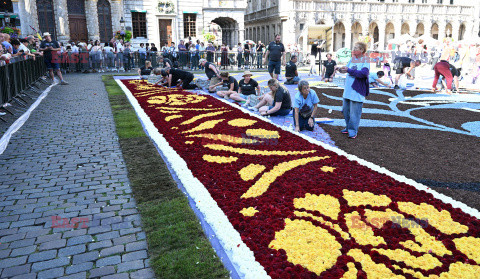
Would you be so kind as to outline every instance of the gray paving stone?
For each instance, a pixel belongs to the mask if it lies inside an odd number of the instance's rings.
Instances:
[[[89,235],[81,235],[83,236],[79,236],[73,237],[68,239],[67,245],[69,246],[74,245],[88,243],[93,241],[93,238]]]
[[[0,259],[1,259],[5,258],[9,256],[12,250],[10,249],[3,249],[5,250],[0,250]]]
[[[137,241],[139,242],[127,243],[126,246],[126,252],[130,252],[140,250],[146,250],[147,248],[147,242],[145,241]]]
[[[0,243],[10,242],[18,240],[24,239],[26,235],[26,233],[15,233],[17,234],[13,234],[5,236],[1,238],[0,239]]]
[[[142,229],[138,227],[135,228],[121,229],[120,230],[120,235],[122,236],[126,235],[131,234],[142,231]]]
[[[85,235],[87,231],[87,229],[77,229],[79,228],[70,231],[67,231],[63,233],[62,238],[68,238],[78,236]]]
[[[122,262],[134,261],[137,260],[144,259],[148,257],[147,252],[146,250],[140,250],[142,251],[138,251],[129,253],[122,255]]]
[[[73,264],[77,264],[89,261],[93,261],[97,260],[99,256],[99,252],[97,251],[93,251],[91,252],[75,255],[73,257]]]
[[[112,239],[117,238],[120,236],[118,231],[112,231],[105,233],[96,235],[97,240],[101,241],[102,240]]]
[[[51,269],[43,271],[38,273],[38,279],[45,279],[58,278],[64,275],[64,268],[53,268],[55,269]]]
[[[123,272],[131,270],[136,270],[145,268],[144,267],[144,265],[143,260],[137,260],[135,261],[131,261],[122,263],[117,265],[117,272]]]
[[[129,274],[127,273],[122,273],[118,274],[110,275],[102,277],[100,278],[102,279],[129,279]]]
[[[20,256],[22,257],[8,258],[0,260],[0,269],[21,265],[26,263],[27,256]]]
[[[58,279],[85,279],[87,277],[87,273],[85,272],[81,272],[79,273],[73,274],[61,277]]]
[[[20,248],[19,248],[12,250],[10,257],[15,257],[24,255],[28,255],[34,253],[37,247],[36,245],[32,245]],[[1,250],[0,253],[0,258],[2,258],[1,255]]]
[[[64,239],[58,239],[60,240],[56,240],[47,242],[41,244],[39,248],[40,251],[47,250],[55,249],[65,247],[66,245],[66,240]]]
[[[37,274],[35,273],[30,273],[28,274],[24,274],[15,276],[10,279],[35,279],[37,278]]]
[[[114,245],[117,245],[122,244],[129,243],[137,241],[136,236],[134,235],[127,235],[125,236],[113,239]]]
[[[108,248],[106,248],[101,250],[100,255],[102,257],[108,256],[114,254],[121,253],[125,251],[124,245],[118,245]]]
[[[154,279],[155,277],[154,271],[153,270],[149,268],[144,268],[146,269],[143,269],[130,273],[130,278],[133,279]]]
[[[28,238],[30,239],[25,239],[12,242],[9,247],[13,249],[14,248],[18,248],[27,246],[31,246],[34,245],[35,239],[33,238]]]
[[[109,275],[115,273],[115,269],[114,266],[105,266],[99,268],[93,269],[90,271],[90,275],[89,278],[95,278],[104,276]]]
[[[112,265],[116,265],[121,263],[121,257],[117,255],[115,256],[114,256],[102,258],[96,261],[96,266],[99,267]]]
[[[67,265],[70,264],[70,259],[66,257],[61,257],[63,258],[59,258],[51,260],[33,263],[32,267],[32,271],[36,272],[42,270],[54,268]]]
[[[113,244],[111,240],[105,240],[103,241],[95,242],[88,244],[88,247],[90,251],[93,250],[104,248],[110,247],[114,245]]]
[[[78,273],[79,272],[91,270],[93,267],[93,262],[86,262],[82,263],[70,266],[66,268],[66,274]]]
[[[36,253],[30,255],[28,261],[29,263],[45,261],[52,259],[54,259],[57,255],[57,250],[47,250],[49,251],[45,251]]]
[[[11,267],[8,267],[3,270],[1,277],[3,278],[7,278],[15,276],[24,274],[28,274],[30,271],[31,266],[30,264],[27,264],[23,265]]]
[[[61,239],[61,234],[57,233],[55,234],[51,234],[39,236],[36,241],[36,244],[45,243],[43,242],[48,242]]]
[[[81,245],[72,246],[59,249],[58,254],[59,257],[64,256],[68,256],[80,254],[85,252],[86,250],[86,245],[84,244],[79,244]]]

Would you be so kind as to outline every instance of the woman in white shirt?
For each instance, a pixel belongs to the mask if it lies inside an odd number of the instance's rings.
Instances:
[[[117,61],[116,60],[117,66],[117,71],[125,71],[123,67],[123,53],[124,51],[123,40],[117,40],[115,47],[117,49],[115,49]]]
[[[104,49],[106,59],[105,63],[106,69],[106,71],[109,71],[114,68],[115,59],[115,55],[113,45],[111,42],[105,45]]]

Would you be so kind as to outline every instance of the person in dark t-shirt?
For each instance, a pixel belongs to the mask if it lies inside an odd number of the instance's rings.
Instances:
[[[59,63],[60,57],[58,52],[60,51],[60,46],[57,41],[52,40],[50,33],[46,32],[44,35],[45,40],[41,42],[39,51],[43,51],[44,55],[44,62],[49,72],[50,77],[53,82],[54,80],[54,75],[53,71],[56,71],[57,75],[60,79],[60,84],[65,85],[69,85],[63,78],[60,68]]]
[[[279,84],[278,80],[274,79],[270,79],[268,82],[268,85],[271,91],[271,94],[266,94],[264,98],[267,98],[266,102],[269,103],[268,98],[273,99],[273,106],[264,106],[258,109],[261,115],[268,115],[275,116],[279,115],[281,116],[285,116],[289,114],[291,110],[291,99],[290,94],[287,88]]]
[[[139,75],[144,79],[145,77],[150,75],[153,69],[151,62],[152,61],[146,60],[145,62],[145,66],[143,66],[140,68],[138,70]]]
[[[331,82],[333,81],[333,77],[335,73],[336,61],[332,59],[332,55],[333,54],[329,53],[325,56],[327,56],[327,60],[323,62],[322,76],[322,80],[326,81],[327,82]]]
[[[163,79],[155,84],[155,85],[159,84],[162,86],[167,86],[169,87],[176,86],[182,89],[195,89],[198,87],[194,84],[191,84],[195,76],[191,73],[183,70],[172,68],[165,68],[167,69],[162,69],[160,72],[163,77]]]
[[[284,84],[289,85],[294,84],[298,84],[299,80],[297,68],[296,64],[297,60],[297,56],[295,55],[294,54],[291,58],[291,59],[286,65],[286,72],[285,74],[286,80]]]
[[[165,68],[173,68],[173,65],[172,61],[168,58],[167,58],[162,55],[160,55],[158,59],[159,64]]]
[[[238,93],[235,93],[230,96],[230,98],[236,101],[243,102],[243,101],[247,101],[248,96],[253,95],[258,95],[260,91],[260,87],[258,83],[258,82],[251,78],[253,74],[249,71],[245,71],[243,75],[243,79],[239,81],[239,86]]]
[[[275,36],[275,41],[271,42],[268,46],[264,56],[265,60],[268,58],[269,59],[268,66],[268,71],[271,77],[277,79],[278,81],[278,76],[280,75],[281,69],[281,65],[285,63],[285,49],[284,45],[280,42],[281,38],[280,34]]]
[[[219,86],[226,88],[226,90],[218,91],[216,93],[217,95],[226,99],[229,99],[231,94],[237,93],[238,89],[239,86],[237,81],[234,77],[230,76],[228,72],[223,72],[219,74],[222,80],[222,81],[218,83],[214,86],[213,85],[212,90]]]
[[[396,70],[395,85],[394,89],[399,89],[398,83],[401,76],[401,75],[406,74],[409,78],[413,79],[414,78],[412,74],[411,73],[414,68],[419,66],[421,65],[421,61],[419,60],[415,61],[412,59],[408,57],[396,57],[393,61]]]

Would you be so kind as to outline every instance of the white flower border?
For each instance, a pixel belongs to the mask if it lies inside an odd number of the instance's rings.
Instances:
[[[211,226],[231,262],[238,267],[237,272],[243,278],[270,278],[263,267],[256,261],[253,253],[241,239],[240,234],[233,227],[224,213],[219,207],[206,188],[192,173],[188,168],[185,161],[174,150],[158,130],[128,88],[124,85],[120,79],[115,79],[118,85],[122,88],[137,114],[146,132],[162,151],[173,169],[184,186],[189,196],[196,202],[196,206],[205,217],[205,221]],[[480,219],[480,213],[477,209],[472,208],[461,202],[456,201],[449,197],[439,193],[415,181],[394,173],[384,168],[362,159],[354,155],[349,154],[342,150],[324,143],[298,132],[296,132],[274,123],[269,120],[242,107],[237,106],[223,99],[217,99],[256,118],[270,123],[278,128],[294,134],[312,143],[334,152],[339,155],[343,155],[349,159],[380,173],[385,174],[400,182],[403,182],[413,186],[417,189],[430,193],[436,198],[442,201],[462,210],[466,213]],[[206,96],[211,94],[204,93]]]

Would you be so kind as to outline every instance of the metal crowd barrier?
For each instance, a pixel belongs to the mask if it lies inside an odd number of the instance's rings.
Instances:
[[[20,95],[33,87],[34,83],[40,78],[44,76],[47,71],[43,57],[36,57],[35,61],[30,58],[24,59],[22,58],[8,64],[0,66],[0,107],[4,107],[5,104],[17,98],[19,98],[23,100]]]

